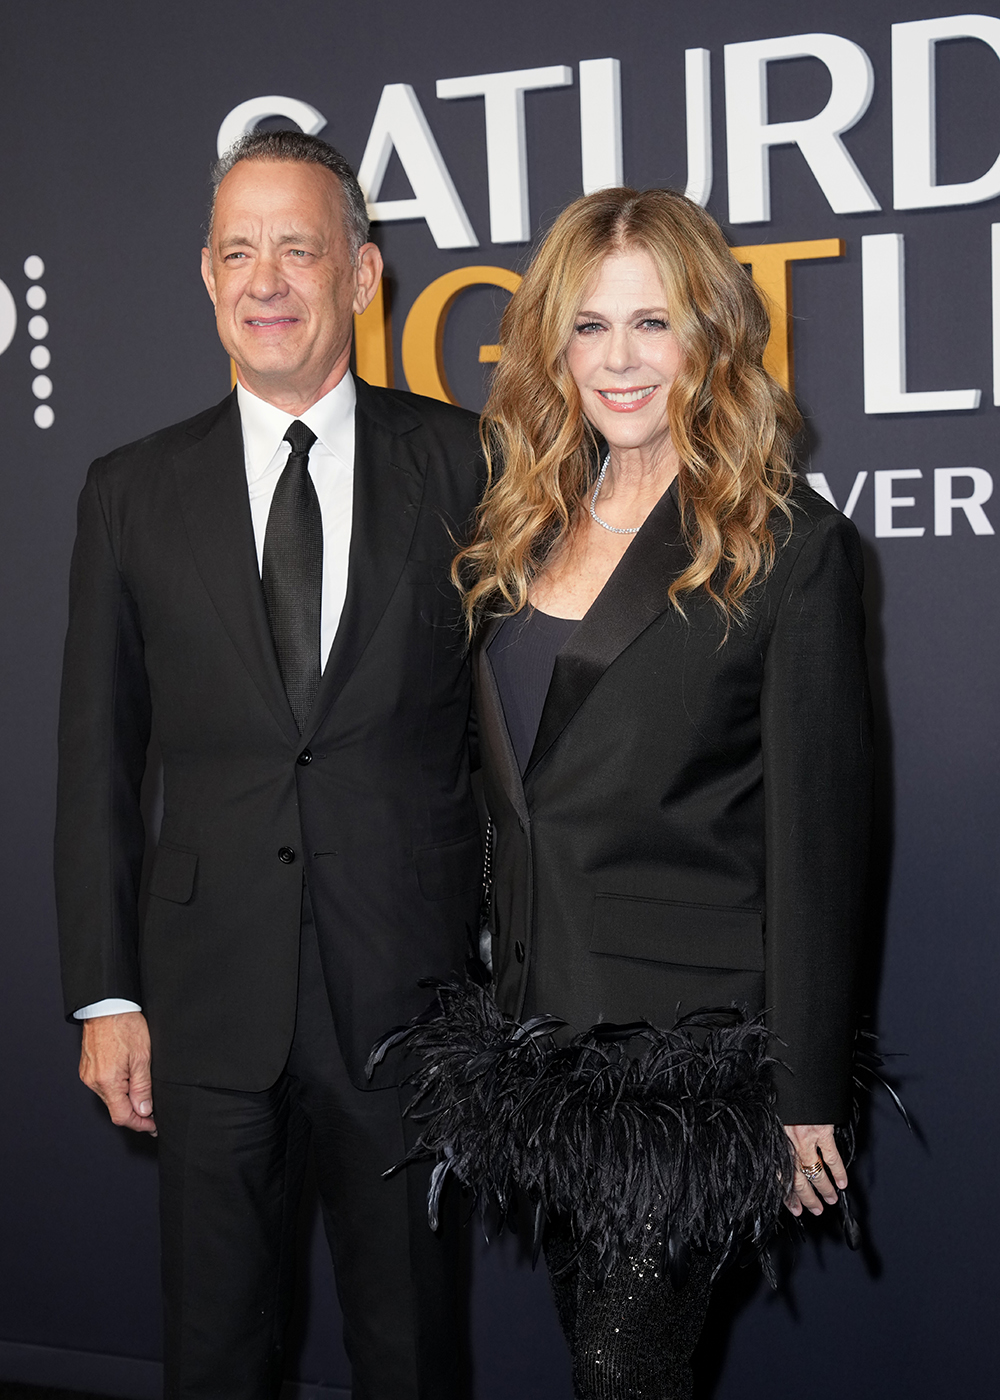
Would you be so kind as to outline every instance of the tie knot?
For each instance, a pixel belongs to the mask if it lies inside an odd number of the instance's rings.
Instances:
[[[289,426],[284,438],[290,444],[292,455],[307,456],[316,439],[316,434],[301,420],[296,419]]]

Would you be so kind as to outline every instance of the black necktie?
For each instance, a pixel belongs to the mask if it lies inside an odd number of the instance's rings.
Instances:
[[[323,561],[323,528],[319,502],[308,469],[309,453],[317,435],[302,422],[295,419],[284,438],[292,449],[275,489],[267,521],[262,568],[262,582],[270,627],[286,693],[300,733],[304,728],[320,682],[320,635]]]

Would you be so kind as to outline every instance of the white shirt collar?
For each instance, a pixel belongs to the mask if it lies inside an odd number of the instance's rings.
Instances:
[[[236,392],[241,419],[248,481],[252,484],[267,471],[275,457],[293,416],[260,398],[238,383]],[[346,372],[338,384],[300,416],[301,420],[315,432],[320,442],[349,470],[353,469],[354,417],[356,401],[356,390],[352,375]]]

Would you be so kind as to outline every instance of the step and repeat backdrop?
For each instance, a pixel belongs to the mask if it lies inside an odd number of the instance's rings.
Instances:
[[[854,1256],[822,1229],[808,1231],[788,1285],[774,1295],[748,1270],[725,1282],[702,1353],[701,1392],[721,1400],[934,1397],[966,1393],[992,1375],[993,1164],[1000,1156],[998,953],[1000,603],[1000,16],[895,0],[710,0],[700,5],[634,0],[612,7],[590,0],[369,0],[358,6],[327,0],[179,0],[159,7],[116,0],[40,0],[3,19],[0,263],[2,803],[0,1376],[136,1398],[160,1393],[154,1145],[119,1133],[75,1078],[78,1034],[61,1020],[50,873],[57,687],[76,497],[91,458],[219,400],[230,381],[198,270],[211,160],[253,125],[295,125],[329,139],[358,167],[387,267],[385,292],[358,327],[357,365],[363,377],[481,408],[495,358],[498,317],[540,233],[578,193],[615,183],[680,187],[714,213],[773,308],[769,365],[796,393],[808,424],[802,470],[857,524],[866,543],[871,654],[879,721],[879,833],[868,942],[867,996],[916,1125],[913,1136],[877,1101],[867,1117],[856,1180],[869,1243]],[[473,1307],[479,1400],[569,1400],[568,1370],[546,1286],[511,1246],[477,1245]],[[301,1297],[292,1346],[294,1394],[346,1397],[348,1381],[329,1266],[307,1213]]]

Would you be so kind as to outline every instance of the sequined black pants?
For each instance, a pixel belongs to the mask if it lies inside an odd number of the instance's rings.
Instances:
[[[572,1355],[575,1400],[689,1400],[693,1393],[692,1356],[703,1328],[710,1296],[714,1260],[694,1257],[687,1283],[677,1291],[650,1257],[625,1258],[615,1263],[602,1283],[597,1281],[598,1271],[579,1250],[568,1229],[550,1226],[546,1236],[545,1253],[559,1318]]]

